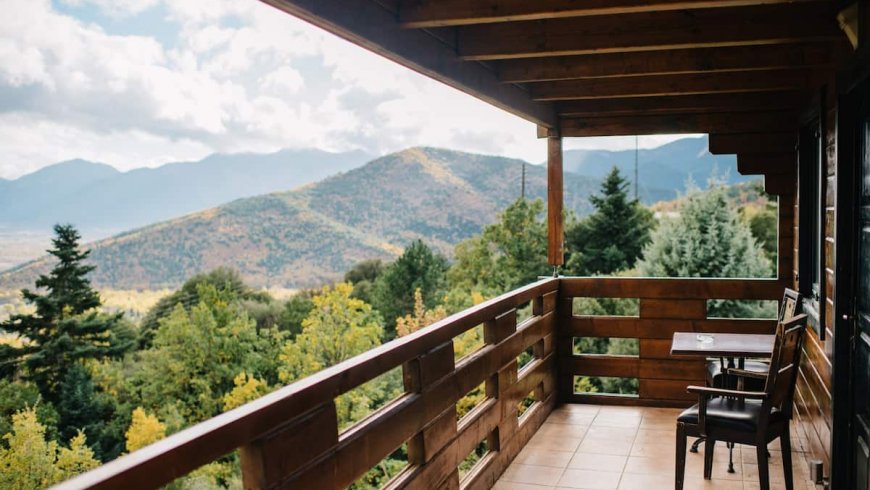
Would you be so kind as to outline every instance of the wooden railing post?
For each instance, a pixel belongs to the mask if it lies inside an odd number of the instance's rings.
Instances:
[[[440,379],[452,373],[455,369],[454,341],[450,341],[403,365],[403,375],[406,393],[421,393]],[[456,404],[454,403],[441,413],[408,441],[408,462],[412,465],[425,465],[440,451],[457,436],[456,411]],[[458,473],[455,468],[448,476],[445,483],[455,479],[458,485]]]

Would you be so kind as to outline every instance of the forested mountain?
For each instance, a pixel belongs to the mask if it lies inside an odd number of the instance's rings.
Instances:
[[[216,206],[239,198],[292,189],[362,165],[371,158],[363,152],[332,153],[309,149],[305,150],[285,150],[268,154],[215,154],[197,162],[170,163],[156,168],[142,168],[123,173],[108,165],[80,160],[58,163],[14,180],[0,181],[0,229],[38,231],[44,232],[57,222],[72,222],[86,236],[104,236]]]
[[[690,179],[697,185],[703,188],[714,173],[728,184],[751,180],[754,177],[740,175],[736,170],[736,158],[732,155],[713,155],[708,152],[708,136],[694,138],[685,138],[651,149],[641,149],[637,155],[638,164],[639,196],[642,201],[648,204],[662,200],[672,200],[678,191],[684,191],[686,182]],[[633,190],[635,150],[612,151],[600,150],[567,150],[564,154],[564,170],[586,176],[603,179],[615,165],[632,183]]]
[[[454,244],[480,232],[482,227],[496,220],[496,214],[520,195],[523,161],[430,148],[414,148],[373,160],[367,165],[296,190],[237,200],[225,205],[129,232],[92,244],[91,260],[97,267],[91,278],[98,287],[131,289],[176,286],[194,274],[223,265],[236,268],[251,285],[310,286],[338,278],[357,261],[366,258],[393,259],[412,239],[421,238],[443,253],[450,253]],[[586,214],[591,208],[587,197],[598,189],[598,180],[565,174],[566,202],[577,214]],[[32,284],[35,274],[47,271],[50,263],[43,258],[0,275],[0,288],[17,288]],[[526,164],[526,193],[529,198],[546,198],[546,168]]]

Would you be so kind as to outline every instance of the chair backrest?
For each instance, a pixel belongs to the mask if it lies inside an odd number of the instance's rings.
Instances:
[[[802,313],[802,306],[800,293],[789,288],[785,288],[782,302],[780,308],[778,320],[781,322],[785,322]]]
[[[778,408],[790,416],[793,397],[798,374],[807,319],[805,313],[794,317],[787,321],[779,322],[765,389],[771,406]]]

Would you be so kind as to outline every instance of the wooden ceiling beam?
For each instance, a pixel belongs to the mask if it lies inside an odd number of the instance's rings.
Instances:
[[[589,79],[534,83],[529,85],[532,98],[539,101],[575,100],[604,98],[643,97],[687,95],[722,93],[798,91],[813,88],[817,82],[817,77],[804,70],[774,70],[763,72],[735,72],[704,74],[670,75],[656,75],[645,77],[629,77],[598,79]]]
[[[402,29],[396,21],[395,15],[371,0],[261,0],[266,3],[391,60],[539,125],[554,127],[558,124],[553,104],[533,101],[525,90],[515,85],[501,83],[494,72],[481,64],[464,62],[456,56],[455,50],[426,31]]]
[[[776,153],[737,153],[737,164],[738,172],[743,175],[789,174],[794,174],[797,166],[797,153],[793,151],[792,152]]]
[[[791,131],[797,124],[797,113],[790,111],[781,111],[777,112],[763,112],[721,113],[631,116],[613,116],[578,118],[561,118],[560,130],[563,137],[614,136],[660,134],[715,133],[765,133],[775,129],[782,131]]]
[[[400,3],[399,12],[399,20],[402,26],[408,28],[426,28],[502,22],[635,13],[678,10],[736,7],[764,4],[783,4],[806,0],[585,0],[581,2],[574,0],[405,0]]]
[[[557,111],[560,117],[593,117],[605,115],[633,115],[682,114],[713,112],[735,112],[783,110],[800,108],[803,98],[798,92],[757,92],[736,94],[727,93],[672,96],[636,97],[563,101],[557,104]]]
[[[796,151],[798,139],[798,132],[793,130],[785,131],[779,128],[771,128],[766,134],[710,134],[708,146],[711,153],[716,155],[750,153],[784,153]]]
[[[835,13],[827,2],[714,9],[689,11],[653,12],[629,14],[478,25],[457,28],[457,45],[460,56],[469,60],[487,60],[586,54],[666,50],[671,49],[782,44],[842,39],[843,35],[836,25]]]
[[[836,63],[839,51],[834,43],[813,43],[809,44],[723,47],[622,53],[615,53],[507,60],[498,61],[499,78],[503,82],[512,83],[615,77],[700,73],[723,71],[748,71],[803,67],[830,67]]]

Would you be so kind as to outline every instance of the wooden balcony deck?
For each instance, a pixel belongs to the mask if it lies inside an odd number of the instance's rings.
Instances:
[[[669,490],[674,489],[675,421],[679,409],[566,404],[555,408],[545,422],[517,456],[495,485],[494,490],[596,489],[601,490]],[[698,454],[688,453],[685,489],[755,490],[759,488],[755,449],[736,447],[734,452],[735,474],[727,473],[728,450],[720,443],[714,454],[713,479],[708,481],[703,480],[703,444]],[[805,440],[793,430],[793,471],[796,490],[817,490],[809,478],[809,470],[804,457]],[[781,454],[779,444],[775,441],[769,447],[771,454],[770,466],[771,490],[785,489]]]
[[[386,488],[485,489],[521,476],[523,463],[540,441],[560,436],[551,426],[571,419],[588,420],[588,428],[565,442],[576,449],[603,455],[606,443],[596,436],[607,424],[633,423],[631,440],[622,443],[630,459],[644,422],[673,423],[674,408],[693,403],[684,391],[687,385],[704,383],[704,360],[671,359],[667,350],[673,331],[773,333],[774,320],[707,318],[707,301],[718,299],[778,300],[785,284],[773,279],[549,278],[505,294],[322,371],[243,406],[185,430],[60,485],[60,489],[98,488],[155,489],[235,450],[239,450],[245,489],[285,488],[318,489],[345,488],[401,446],[406,444],[409,464]],[[339,428],[335,398],[397,368],[403,371],[405,392],[351,427]],[[631,317],[577,316],[573,310],[574,298],[637,298],[639,315]],[[639,393],[635,396],[573,393],[575,376],[625,377],[638,379]],[[639,354],[632,356],[591,355],[573,352],[576,337],[638,338]],[[471,354],[456,360],[453,339],[482,325],[484,344]],[[457,402],[482,384],[487,396],[457,421]],[[484,441],[489,452],[460,477],[459,466]],[[669,436],[660,455],[673,457],[673,437]],[[553,485],[571,472],[542,469],[558,476]],[[520,368],[518,360],[526,352],[532,359]],[[521,308],[531,316],[517,320]],[[553,412],[558,402],[586,405],[565,405]]]

